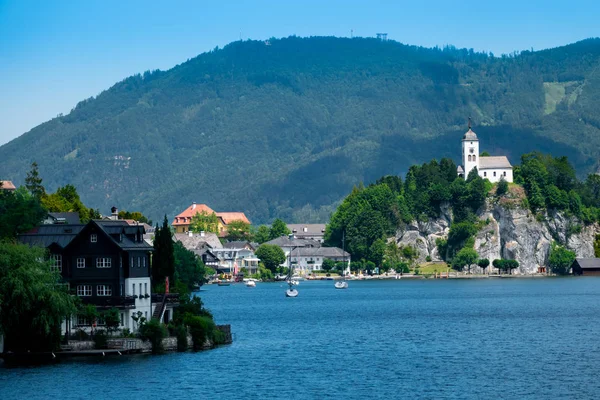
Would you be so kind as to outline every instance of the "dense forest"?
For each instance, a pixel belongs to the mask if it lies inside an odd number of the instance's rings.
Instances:
[[[483,149],[491,154],[506,154],[515,165],[520,155],[536,150],[558,156],[568,156],[581,177],[596,170],[600,150],[600,68],[600,39],[589,39],[559,48],[500,57],[452,47],[426,48],[367,38],[293,37],[268,41],[239,41],[200,55],[167,71],[154,71],[129,77],[93,98],[81,102],[68,114],[46,122],[0,148],[0,177],[22,184],[31,163],[36,160],[49,191],[73,183],[84,202],[106,214],[111,206],[141,210],[152,220],[174,215],[195,201],[223,211],[244,211],[254,223],[270,222],[274,217],[303,222],[326,221],[340,199],[360,182],[374,182],[379,176],[405,174],[410,166],[434,158],[449,158],[457,162],[460,155],[460,137],[465,131],[467,117],[472,117]]]

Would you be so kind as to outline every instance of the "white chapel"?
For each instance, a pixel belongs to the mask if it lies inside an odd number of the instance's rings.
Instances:
[[[513,175],[512,166],[506,156],[480,156],[479,147],[479,141],[477,135],[471,129],[471,123],[469,118],[469,123],[468,130],[463,137],[462,142],[462,166],[458,166],[457,171],[458,175],[466,179],[473,168],[477,167],[478,173],[481,177],[487,179],[492,182],[497,182],[502,178],[508,182],[513,182]]]

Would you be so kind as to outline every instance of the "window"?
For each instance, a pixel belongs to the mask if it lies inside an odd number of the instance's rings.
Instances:
[[[143,257],[142,258],[142,267],[145,268],[146,266],[145,260],[146,260],[145,256]]]
[[[494,177],[496,177],[496,171],[494,171],[493,174]]]
[[[85,268],[85,258],[77,258],[77,268]]]
[[[92,296],[92,286],[90,285],[78,285],[77,288],[77,295],[80,296]]]
[[[136,294],[135,288],[135,284],[132,284],[132,295],[135,296]]]
[[[134,257],[132,256],[131,258],[130,267],[134,267]]]
[[[504,171],[503,174],[503,176],[506,176],[506,171]]]
[[[77,320],[76,324],[79,326],[84,326],[89,325],[87,319],[82,316],[77,316]]]
[[[472,159],[471,155],[468,155],[468,161],[471,161],[471,157]]]
[[[473,160],[475,163],[476,159],[476,155],[473,155]]]
[[[92,243],[96,243],[97,241],[97,234],[91,234],[90,237],[90,242]]]
[[[142,283],[139,283],[139,288],[140,298],[142,295]]]
[[[123,326],[124,326],[124,313],[120,313],[120,325]]]
[[[62,272],[62,255],[60,254],[55,254],[51,255],[50,259],[52,262],[52,264],[51,269],[54,271]]]
[[[98,285],[97,288],[97,295],[100,296],[111,296],[112,294],[112,290],[111,286],[107,285]]]
[[[486,177],[487,176],[487,172],[484,171],[483,176]]]
[[[148,287],[147,285],[149,284],[145,283],[144,284],[145,294],[148,294]]]
[[[137,258],[137,267],[140,268],[141,266],[141,261],[139,255]]]
[[[112,260],[110,257],[100,257],[96,259],[96,267],[99,268],[111,268],[111,264]]]
[[[146,321],[148,318],[148,313],[149,312],[145,311],[145,315]]]

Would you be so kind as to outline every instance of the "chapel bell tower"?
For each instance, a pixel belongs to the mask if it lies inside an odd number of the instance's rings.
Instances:
[[[465,180],[466,180],[471,170],[476,167],[479,168],[479,141],[476,134],[471,130],[471,118],[469,118],[468,126],[468,130],[463,137],[462,142],[462,163],[464,167],[464,176]]]

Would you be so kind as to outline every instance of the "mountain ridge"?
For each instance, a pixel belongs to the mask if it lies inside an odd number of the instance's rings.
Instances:
[[[508,155],[514,165],[521,154],[537,149],[569,157],[581,175],[597,168],[600,122],[596,92],[600,92],[600,39],[589,39],[561,47],[498,58],[464,49],[433,49],[362,38],[289,38],[260,41],[233,42],[222,49],[201,54],[166,71],[148,72],[126,78],[95,97],[82,101],[67,115],[46,122],[0,148],[0,177],[22,183],[32,161],[37,161],[45,184],[51,190],[68,183],[76,185],[85,203],[103,211],[114,205],[127,210],[140,210],[155,220],[166,212],[170,217],[194,201],[206,203],[222,211],[244,210],[255,224],[279,217],[298,222],[324,221],[333,207],[356,183],[371,181],[384,174],[402,174],[410,165],[449,156],[458,161],[460,140],[467,116],[472,116],[484,151]]]

